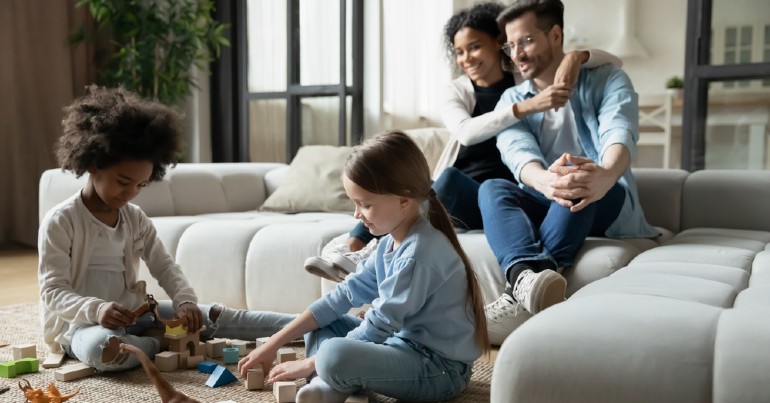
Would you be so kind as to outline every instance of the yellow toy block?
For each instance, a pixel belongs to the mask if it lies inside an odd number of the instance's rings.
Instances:
[[[180,336],[182,336],[187,335],[187,331],[184,327],[184,326],[180,325],[176,327],[169,327],[167,324],[165,333],[169,335]]]

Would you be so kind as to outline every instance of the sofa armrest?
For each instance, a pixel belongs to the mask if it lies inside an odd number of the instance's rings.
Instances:
[[[679,232],[681,228],[682,206],[684,183],[689,173],[683,170],[673,169],[635,168],[633,172],[637,182],[639,197],[646,219],[651,225],[664,228],[674,232]]]

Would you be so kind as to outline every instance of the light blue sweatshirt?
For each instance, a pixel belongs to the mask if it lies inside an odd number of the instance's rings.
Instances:
[[[368,303],[373,304],[360,326],[348,333],[347,337],[382,344],[389,344],[390,339],[399,338],[429,349],[448,359],[469,363],[474,362],[482,353],[475,341],[474,313],[467,297],[468,280],[462,261],[445,235],[435,228],[424,218],[419,218],[397,250],[393,251],[393,240],[389,235],[382,238],[376,251],[367,259],[359,263],[356,273],[350,275],[331,292],[313,303],[309,309],[320,326],[324,327],[334,321],[353,308]]]

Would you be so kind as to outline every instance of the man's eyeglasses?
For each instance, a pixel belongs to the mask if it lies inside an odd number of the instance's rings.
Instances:
[[[527,35],[513,42],[506,42],[501,48],[505,55],[509,57],[513,54],[515,54],[515,49],[518,48],[524,51],[528,51],[532,46],[536,42],[535,35]],[[552,26],[547,29],[540,32],[544,33],[542,34],[546,34],[554,27]]]

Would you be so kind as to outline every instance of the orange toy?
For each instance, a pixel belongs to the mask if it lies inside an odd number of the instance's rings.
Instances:
[[[61,395],[60,391],[55,386],[52,382],[49,384],[47,393],[40,389],[33,389],[27,380],[23,380],[27,384],[25,385],[19,381],[19,386],[23,393],[26,399],[25,402],[34,403],[59,403],[64,402],[75,396],[80,392],[80,388],[76,391],[68,395]]]

